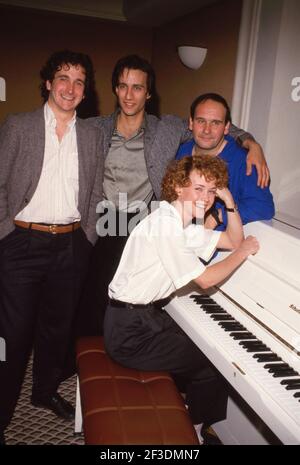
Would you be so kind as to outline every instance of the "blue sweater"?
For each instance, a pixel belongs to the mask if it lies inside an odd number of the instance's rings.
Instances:
[[[262,220],[270,220],[274,215],[274,205],[272,195],[268,187],[263,189],[257,186],[257,174],[256,169],[252,169],[251,176],[246,176],[246,150],[239,146],[231,136],[227,135],[225,137],[227,143],[222,151],[219,155],[227,164],[229,176],[229,188],[238,207],[243,224],[253,221]],[[176,159],[180,159],[185,156],[192,155],[192,151],[195,144],[194,139],[183,144],[181,144],[176,155]],[[227,213],[223,203],[216,201],[216,208],[222,208],[223,224],[217,227],[218,230],[225,230],[227,223]]]

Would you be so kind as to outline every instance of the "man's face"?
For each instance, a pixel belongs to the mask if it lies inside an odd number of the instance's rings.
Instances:
[[[118,102],[122,112],[127,116],[134,116],[139,114],[144,111],[147,99],[151,98],[147,89],[147,77],[146,73],[140,70],[130,69],[126,68],[123,73],[119,78],[119,83],[115,90],[118,98]]]
[[[61,69],[55,73],[52,82],[48,81],[46,82],[46,86],[49,92],[48,102],[53,111],[68,113],[72,115],[79,104],[80,104],[84,97],[85,84],[86,76],[85,71],[81,65],[63,65]]]
[[[193,170],[190,175],[191,184],[186,187],[179,187],[176,189],[178,196],[178,200],[184,203],[184,208],[188,208],[192,217],[197,218],[203,218],[205,212],[209,210],[213,204],[215,200],[216,194],[217,189],[215,180],[211,181],[207,181],[203,175],[197,171]]]
[[[211,154],[217,154],[223,142],[225,134],[228,134],[230,123],[225,124],[226,109],[224,107],[221,103],[210,100],[200,103],[196,108],[193,120],[190,117],[189,127],[193,134],[196,144],[200,149],[205,150],[206,153],[210,151],[214,153]]]

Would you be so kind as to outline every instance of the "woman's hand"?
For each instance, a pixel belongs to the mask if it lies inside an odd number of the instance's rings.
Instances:
[[[244,239],[238,249],[239,251],[243,253],[244,257],[246,258],[250,255],[255,255],[259,249],[259,243],[256,237],[252,236],[248,236],[248,237]]]
[[[216,194],[218,198],[224,202],[226,207],[229,208],[233,208],[235,204],[231,193],[228,188],[224,188],[222,189],[217,189]]]

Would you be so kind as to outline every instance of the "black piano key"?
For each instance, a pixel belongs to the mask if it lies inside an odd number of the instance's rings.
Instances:
[[[227,314],[213,314],[209,317],[216,321],[235,321],[233,317],[231,315]]]
[[[283,368],[292,368],[286,363],[279,363],[273,364],[275,363],[271,363],[264,365],[264,368],[269,369],[269,368],[273,369],[274,368],[278,369]]]
[[[221,308],[220,309],[216,309],[208,307],[204,308],[203,307],[203,311],[208,314],[227,314],[227,312]]]
[[[203,299],[201,300],[197,299],[193,299],[196,304],[201,305],[205,305],[209,306],[213,305],[217,305],[214,301],[207,299]]]
[[[215,304],[215,303],[209,296],[195,295],[190,297],[194,298],[192,299],[198,303],[208,303]]]
[[[223,327],[223,326],[227,328],[228,326],[228,328],[233,327],[239,327],[243,328],[243,326],[238,323],[238,322],[234,320],[235,321],[226,321],[222,322],[222,321],[219,323],[218,324]]]
[[[205,305],[201,303],[201,305],[200,303],[202,309],[205,310],[217,310],[215,311],[221,310],[226,313],[227,313],[226,310],[221,307],[221,306],[213,304],[209,305],[205,304]]]
[[[273,366],[275,367],[269,368],[270,373],[271,372],[281,372],[286,371],[292,369],[292,367],[291,367],[288,365],[284,367],[279,367]]]
[[[280,384],[285,385],[289,385],[296,384],[300,383],[300,378],[295,378],[293,379],[285,379],[280,382]]]
[[[193,294],[189,297],[191,298],[198,299],[210,299],[212,300],[210,296],[206,294]]]
[[[300,398],[300,392],[298,392],[294,394],[295,399],[296,398]]]
[[[232,328],[225,328],[227,327],[223,328],[225,332],[231,332],[236,329]],[[238,330],[240,330],[239,328]]]
[[[282,369],[278,368],[279,369],[273,368],[269,369],[268,372],[272,374],[275,373],[279,374],[290,373],[290,369],[291,370],[293,369],[290,367],[288,368],[280,368]]]
[[[256,347],[250,348],[250,347],[246,349],[247,352],[252,353],[257,353],[257,354],[259,353],[270,352],[270,348],[266,347],[262,347],[264,346],[260,347]]]
[[[209,298],[205,299],[195,299],[193,300],[197,300],[198,303],[204,306],[209,306],[213,305],[215,306],[222,307],[218,303],[211,299],[207,299]]]
[[[293,369],[288,371],[288,370],[272,374],[274,375],[272,376],[276,378],[280,377],[284,378],[286,377],[295,376],[299,374],[294,370]]]
[[[284,388],[287,390],[300,390],[300,384],[298,383],[296,384],[288,385]]]
[[[253,355],[253,358],[256,358],[259,363],[274,361],[282,361],[282,360],[277,354],[273,353],[268,353],[270,354],[257,354]]]
[[[251,346],[246,346],[246,349],[265,349],[265,351],[269,351],[269,353],[271,349],[267,346],[265,344],[261,343],[262,344],[259,344]]]
[[[223,328],[225,332],[232,331],[240,331],[245,330],[247,329],[237,323],[223,322],[219,322],[218,325],[219,325]]]
[[[241,328],[235,328],[234,326],[226,327],[228,326],[223,326],[221,325],[225,332],[234,331],[241,331]],[[220,324],[219,322],[218,324]]]
[[[288,363],[275,363],[272,365],[273,364],[269,364],[272,366],[266,367],[266,365],[263,367],[268,369],[270,373],[274,373],[278,371],[290,370],[293,368],[289,366]]]
[[[291,367],[289,366],[285,368],[277,368],[279,369],[273,368],[272,368],[267,371],[274,373],[283,373],[283,374],[288,372],[289,374],[292,370],[295,375],[299,374]]]
[[[242,341],[238,344],[241,345],[243,345],[251,347],[258,346],[259,346],[264,343],[261,340],[257,339],[256,340],[246,341]]]
[[[236,340],[242,340],[246,339],[249,340],[256,339],[256,338],[252,333],[248,332],[234,332],[229,335],[232,337]]]
[[[267,351],[271,352],[271,349],[266,346],[262,341],[240,341],[239,344],[240,345],[245,348],[248,349],[254,349],[255,352],[256,348],[258,353],[261,350],[257,350],[259,349],[268,349],[264,351]]]

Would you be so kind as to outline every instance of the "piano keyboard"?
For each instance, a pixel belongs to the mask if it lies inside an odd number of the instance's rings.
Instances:
[[[300,373],[279,354],[275,351],[245,322],[245,318],[239,318],[238,313],[219,304],[208,295],[193,292],[173,299],[166,309],[175,320],[187,333],[227,379],[242,394],[246,401],[256,410],[258,405],[258,413],[279,438],[285,443],[300,443]],[[287,414],[283,426],[279,427],[275,425],[283,415],[282,410]],[[292,439],[288,432],[282,431],[283,427],[295,432]],[[265,417],[262,413],[265,408],[271,413]],[[254,390],[244,386],[243,381],[252,386]],[[257,395],[261,396],[260,401],[256,400]]]
[[[190,297],[208,317],[220,326],[224,338],[223,332],[227,332],[229,337],[228,342],[230,343],[234,342],[232,349],[240,352],[239,357],[245,359],[247,366],[251,365],[251,369],[262,379],[263,379],[269,388],[279,388],[278,394],[281,401],[287,401],[287,405],[290,405],[293,413],[295,409],[295,400],[300,401],[300,374],[293,369],[289,364],[285,362],[265,344],[257,338],[235,319],[211,298],[207,295],[192,294]],[[278,382],[274,382],[270,377],[278,378]],[[241,352],[241,348],[244,349],[245,353]],[[300,421],[300,410],[298,418]]]

